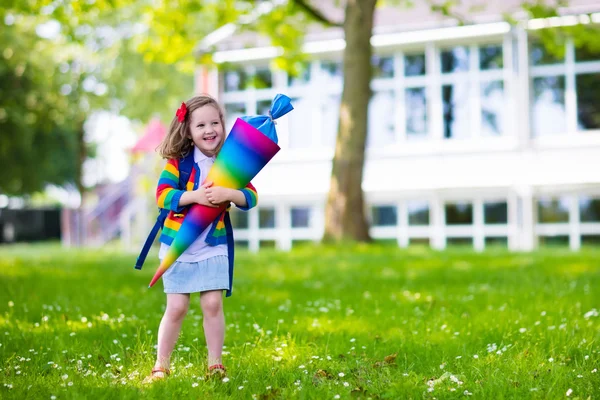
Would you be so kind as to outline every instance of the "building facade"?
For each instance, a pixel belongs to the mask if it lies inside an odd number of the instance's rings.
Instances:
[[[539,29],[562,25],[600,24],[600,6],[584,1],[563,16],[541,20],[525,20],[515,26],[502,21],[498,14],[482,16],[475,25],[453,26],[446,21],[432,18],[418,24],[404,24],[404,30],[378,25],[372,38],[374,52],[366,159],[363,184],[373,238],[395,242],[401,247],[425,243],[438,250],[454,244],[468,245],[479,251],[491,246],[505,246],[512,250],[531,250],[544,245],[562,245],[578,251],[582,246],[600,246],[600,52],[578,47],[572,38],[559,46],[563,52],[549,52],[539,39]],[[215,93],[225,108],[228,127],[240,115],[265,114],[276,92],[292,97],[295,110],[277,123],[282,150],[254,180],[260,195],[259,207],[248,213],[233,213],[237,240],[255,250],[268,245],[287,250],[296,243],[319,240],[323,236],[325,202],[328,191],[341,95],[343,38],[327,32],[308,36],[304,49],[311,59],[302,75],[294,78],[270,66],[280,50],[267,46],[235,49],[235,35],[214,54],[214,60],[228,66],[217,70],[198,69],[197,91]]]

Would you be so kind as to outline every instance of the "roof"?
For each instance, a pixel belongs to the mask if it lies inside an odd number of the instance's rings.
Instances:
[[[155,150],[160,144],[162,140],[166,135],[167,131],[166,127],[156,118],[150,121],[146,129],[144,134],[131,149],[131,152],[154,152]]]
[[[458,19],[444,16],[440,13],[431,11],[430,6],[424,2],[414,2],[412,7],[386,5],[375,9],[374,34],[405,32],[453,26],[458,25]],[[525,14],[521,6],[525,0],[505,0],[492,2],[481,0],[462,0],[461,5],[453,9],[456,14],[461,16],[466,24],[496,22],[505,20],[505,15],[520,16],[524,18]],[[246,48],[270,46],[271,42],[269,37],[250,31],[240,31],[239,27],[229,25],[222,28],[218,40],[213,40],[210,44],[220,51],[233,50]],[[306,27],[305,42],[309,42],[343,38],[343,29],[338,27],[326,27],[321,24],[313,23]],[[600,5],[597,0],[570,0],[568,8],[559,10],[560,14],[583,13],[600,11]],[[343,8],[335,6],[333,1],[323,1],[311,0],[312,4],[317,8],[327,17],[334,21],[343,22]]]

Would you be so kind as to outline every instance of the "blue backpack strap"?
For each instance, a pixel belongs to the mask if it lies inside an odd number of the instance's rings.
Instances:
[[[164,223],[169,213],[169,209],[159,209],[159,214],[155,223],[144,244],[135,264],[135,269],[141,270],[150,249],[159,231],[164,225]],[[185,157],[179,160],[179,180],[178,184],[180,190],[185,190],[194,164],[194,152],[190,151]]]
[[[163,226],[167,216],[168,216],[169,210],[165,209],[160,209],[160,212],[154,225],[149,235],[146,240],[140,253],[136,261],[135,269],[141,270],[144,262],[149,251],[155,239],[158,232]]]
[[[179,160],[179,190],[185,190],[191,174],[194,164],[194,152],[192,149],[186,156]]]

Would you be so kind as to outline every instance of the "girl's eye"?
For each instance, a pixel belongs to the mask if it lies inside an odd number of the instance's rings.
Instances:
[[[204,124],[199,124],[198,127],[200,127],[200,128],[204,127]]]
[[[213,125],[218,125],[221,123],[219,122],[213,122]]]

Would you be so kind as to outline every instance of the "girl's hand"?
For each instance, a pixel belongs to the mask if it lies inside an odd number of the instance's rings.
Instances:
[[[212,186],[212,182],[209,182],[202,185],[206,187],[205,191],[207,200],[214,205],[220,205],[224,203],[229,203],[231,200],[231,193],[232,189],[227,188],[218,186]]]
[[[210,207],[217,207],[217,205],[214,205],[207,197],[207,187],[206,185],[202,185],[197,189],[193,191],[194,195],[195,203]]]

